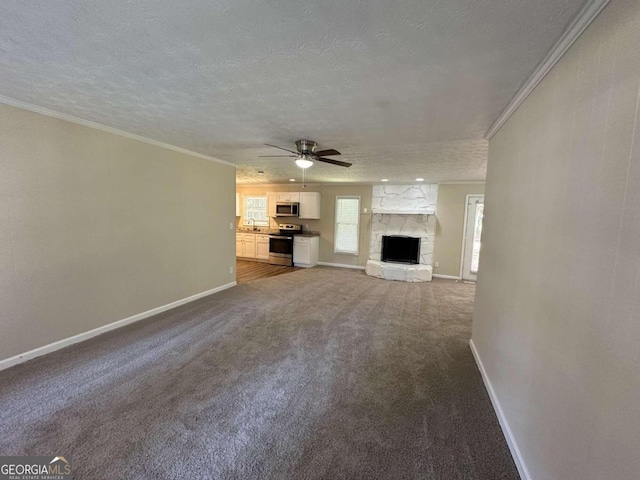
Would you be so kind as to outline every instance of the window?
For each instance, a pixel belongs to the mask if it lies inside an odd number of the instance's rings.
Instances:
[[[360,197],[358,196],[336,196],[336,203],[335,229],[334,248],[334,253],[341,253],[357,255],[358,254]]]
[[[243,224],[246,226],[250,225],[253,226],[255,221],[255,226],[269,226],[269,220],[267,216],[267,196],[252,196],[246,195],[244,198],[244,207]]]

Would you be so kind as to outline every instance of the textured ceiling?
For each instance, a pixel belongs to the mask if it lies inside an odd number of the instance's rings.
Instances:
[[[343,152],[341,159],[355,163],[351,169],[317,164],[308,171],[310,181],[328,182],[413,181],[417,175],[432,181],[484,179],[487,148],[482,136],[582,6],[584,0],[395,0],[252,1],[236,0],[37,1],[3,0],[0,5],[0,94],[238,164],[238,183],[277,182],[300,177],[300,171],[288,159],[256,159],[258,154],[276,154],[277,150],[261,147],[266,142],[292,148],[294,139],[305,138],[317,141],[321,148],[335,148]]]
[[[395,146],[379,145],[341,148],[341,157],[329,157],[342,160],[346,159],[354,165],[348,168],[338,167],[317,161],[312,168],[307,169],[305,174],[307,182],[359,182],[376,183],[386,177],[390,183],[416,183],[415,178],[424,178],[426,182],[433,182],[457,180],[464,181],[484,180],[488,150],[488,142],[482,139],[422,144],[402,144]],[[259,155],[268,153],[262,147],[247,152],[247,163],[238,165],[237,176],[239,183],[275,183],[292,178],[298,181],[302,181],[302,170],[293,165],[292,159],[255,158]],[[268,154],[277,154],[272,148]],[[261,176],[257,171],[265,171]]]

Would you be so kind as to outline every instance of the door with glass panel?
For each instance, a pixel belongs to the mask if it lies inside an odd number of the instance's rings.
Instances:
[[[481,244],[482,225],[484,205],[484,195],[467,195],[464,233],[463,252],[461,275],[464,280],[475,281],[478,273]]]

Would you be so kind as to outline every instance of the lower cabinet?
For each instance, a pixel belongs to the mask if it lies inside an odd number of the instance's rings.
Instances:
[[[269,259],[269,235],[264,235],[256,234],[256,246],[255,255],[256,259],[265,260]]]
[[[307,268],[312,267],[318,264],[319,252],[319,236],[309,237],[295,236],[294,239],[293,258],[294,266]]]
[[[236,236],[236,256],[240,257],[251,258],[256,258],[256,234],[237,233]]]
[[[237,233],[236,236],[236,256],[244,258],[253,258],[261,260],[269,260],[269,237],[267,234]]]

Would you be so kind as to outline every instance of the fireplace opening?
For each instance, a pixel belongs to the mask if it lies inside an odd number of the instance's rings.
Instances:
[[[382,256],[381,260],[384,262],[414,264],[419,264],[420,246],[420,238],[405,236],[391,235],[391,236],[382,236]]]

